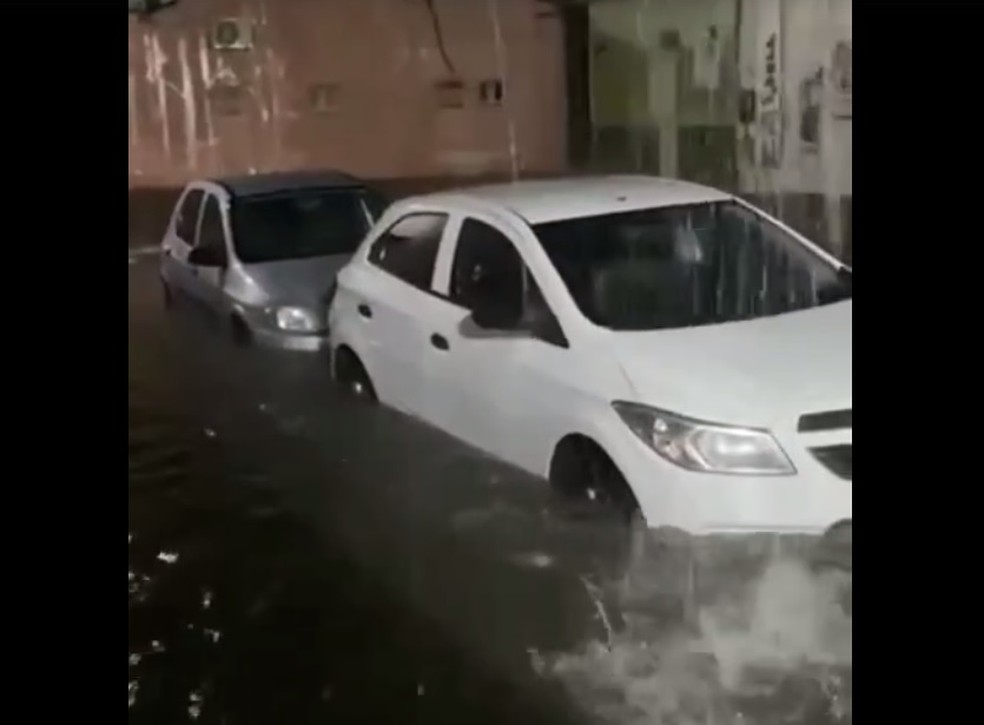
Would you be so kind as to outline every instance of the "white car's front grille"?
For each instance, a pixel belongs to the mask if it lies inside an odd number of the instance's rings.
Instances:
[[[815,458],[837,476],[845,480],[852,480],[852,444],[839,444],[812,448],[809,450]]]
[[[837,476],[848,481],[852,480],[853,442],[838,442],[808,447],[809,451],[820,463]],[[839,431],[848,431],[852,429],[852,409],[834,410],[809,413],[800,417],[797,427],[798,433],[821,434]]]
[[[852,428],[852,408],[839,410],[827,411],[806,414],[800,417],[797,428],[798,432],[822,432]]]

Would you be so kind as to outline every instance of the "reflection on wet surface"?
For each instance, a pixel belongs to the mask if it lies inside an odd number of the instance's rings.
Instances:
[[[450,442],[441,434],[389,412],[354,406],[335,397],[320,361],[309,356],[261,354],[234,349],[213,325],[184,309],[164,315],[151,256],[130,263],[129,500],[129,703],[132,722],[164,723],[451,722],[850,723],[850,620],[819,607],[826,587],[809,581],[811,595],[781,605],[801,569],[776,567],[748,593],[746,620],[736,627],[731,611],[708,609],[700,636],[670,630],[646,611],[621,611],[600,576],[618,538],[612,527],[564,518],[543,486]]]

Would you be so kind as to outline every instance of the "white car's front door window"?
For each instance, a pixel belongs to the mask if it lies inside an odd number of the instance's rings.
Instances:
[[[548,331],[551,326],[542,324],[551,314],[516,246],[504,233],[488,223],[466,217],[455,242],[439,333],[449,342],[446,351],[431,350],[428,371],[441,393],[434,403],[435,423],[465,440],[512,463],[530,468],[530,452],[542,447],[541,437],[550,435],[538,423],[549,408],[531,412],[529,403],[548,393],[549,382],[535,372],[556,364],[556,357],[564,354],[562,331],[557,327],[554,340],[548,341],[531,333],[534,326]],[[479,328],[470,315],[485,300],[494,299],[504,318],[514,319],[511,329]]]

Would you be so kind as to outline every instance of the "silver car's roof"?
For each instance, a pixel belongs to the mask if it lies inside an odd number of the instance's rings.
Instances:
[[[346,173],[333,170],[273,172],[252,175],[232,176],[209,179],[214,183],[221,185],[234,197],[242,197],[272,193],[287,190],[299,190],[309,188],[342,188],[365,187],[364,182]]]

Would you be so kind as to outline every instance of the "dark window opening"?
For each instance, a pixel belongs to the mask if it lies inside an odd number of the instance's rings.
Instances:
[[[479,84],[479,97],[481,102],[486,105],[501,105],[503,94],[503,87],[501,79],[491,79],[483,81]]]

